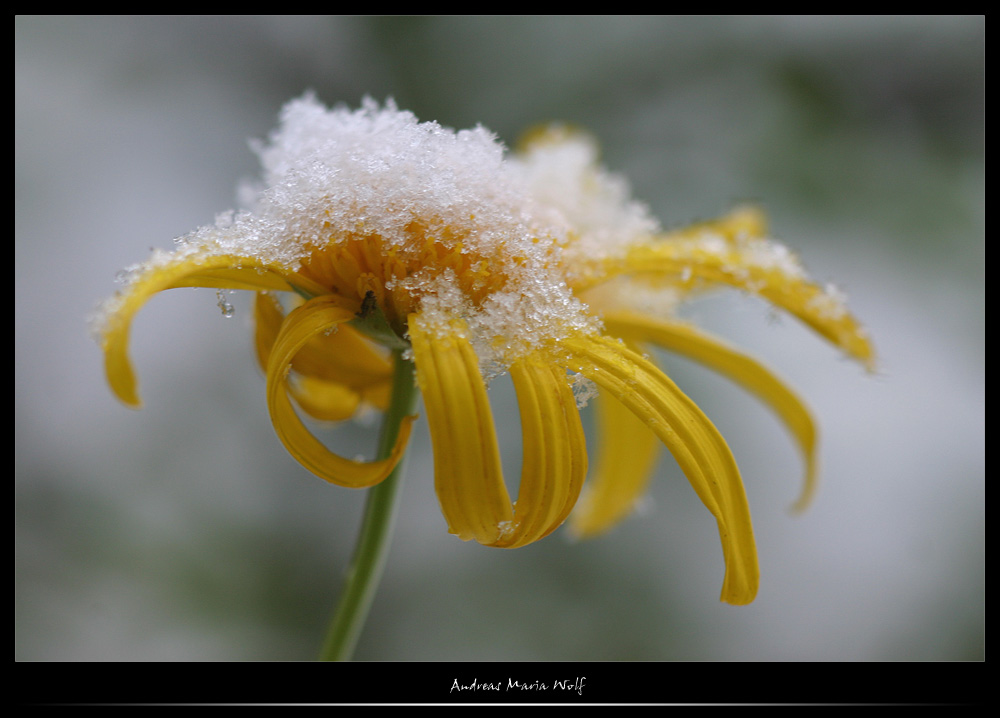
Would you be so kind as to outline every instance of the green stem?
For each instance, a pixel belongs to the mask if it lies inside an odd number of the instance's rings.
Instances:
[[[336,610],[330,623],[320,658],[327,661],[345,661],[350,659],[362,631],[379,583],[388,555],[403,476],[405,455],[385,480],[370,489],[357,545]],[[388,457],[397,438],[402,420],[413,411],[418,392],[415,385],[412,362],[403,358],[401,351],[393,351],[394,371],[391,401],[383,419],[377,459]]]

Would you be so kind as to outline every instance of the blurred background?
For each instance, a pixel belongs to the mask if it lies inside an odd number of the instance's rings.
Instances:
[[[723,564],[715,524],[666,453],[641,512],[602,538],[572,544],[562,533],[517,551],[492,550],[448,536],[434,493],[426,422],[417,425],[392,556],[356,657],[363,660],[812,661],[959,661],[984,659],[985,21],[983,17],[18,17],[15,23],[15,660],[309,660],[316,656],[358,529],[365,495],[316,480],[285,453],[268,420],[263,379],[252,356],[249,297],[234,294],[235,316],[223,318],[212,289],[159,294],[135,321],[132,348],[146,408],[131,412],[112,397],[85,320],[98,301],[115,291],[115,273],[235,205],[236,184],[258,170],[247,140],[267,136],[283,103],[311,88],[328,105],[391,97],[422,119],[461,129],[481,122],[509,144],[534,123],[559,119],[589,128],[602,142],[605,164],[626,177],[667,228],[714,216],[747,199],[767,209],[775,236],[797,250],[816,279],[838,283],[875,339],[881,362],[870,376],[793,320],[732,292],[690,305],[686,314],[765,360],[809,401],[821,425],[821,488],[810,512],[791,516],[802,472],[795,446],[769,411],[727,381],[670,356],[662,357],[667,370],[719,426],[741,466],[754,516],[762,573],[760,596],[750,607],[719,603]],[[518,475],[520,439],[511,387],[500,380],[491,390],[509,477]],[[344,453],[374,445],[375,423],[357,422],[320,433]]]

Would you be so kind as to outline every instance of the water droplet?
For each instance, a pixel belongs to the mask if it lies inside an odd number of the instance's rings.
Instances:
[[[225,295],[221,289],[216,291],[217,300],[217,305],[221,311],[224,318],[231,318],[234,314],[235,310],[232,304],[226,300]]]

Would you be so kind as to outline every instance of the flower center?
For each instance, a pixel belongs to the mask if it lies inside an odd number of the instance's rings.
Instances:
[[[500,244],[487,254],[449,226],[432,230],[414,220],[405,227],[404,241],[390,241],[378,234],[352,233],[334,238],[325,246],[315,249],[302,262],[299,273],[317,282],[337,295],[357,301],[359,310],[369,294],[373,294],[377,304],[396,333],[403,336],[407,315],[420,310],[421,301],[427,296],[440,294],[446,286],[455,287],[461,294],[460,300],[478,308],[487,297],[503,290],[509,282],[512,271],[526,260]]]

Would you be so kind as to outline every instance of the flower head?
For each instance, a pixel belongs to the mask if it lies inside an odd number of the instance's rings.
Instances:
[[[124,403],[139,406],[136,382],[126,351],[130,324],[139,307],[161,289],[202,286],[255,291],[256,350],[267,377],[267,399],[275,430],[293,457],[318,476],[340,486],[365,487],[380,483],[400,460],[410,433],[407,418],[389,457],[371,462],[351,461],[330,451],[304,426],[297,410],[322,421],[349,419],[362,405],[387,406],[392,372],[387,352],[402,352],[414,365],[433,442],[436,490],[451,533],[496,547],[519,547],[550,534],[570,516],[580,535],[603,531],[627,514],[643,493],[659,443],[665,444],[718,524],[726,563],[722,600],[739,604],[751,602],[758,585],[756,549],[742,479],[725,440],[699,408],[642,351],[651,344],[692,358],[738,381],[769,404],[787,425],[806,458],[806,500],[814,482],[814,426],[802,402],[761,364],[673,316],[673,305],[697,292],[724,284],[761,296],[791,313],[856,359],[872,362],[872,346],[837,294],[811,282],[791,252],[766,237],[762,215],[749,208],[681,231],[663,232],[644,206],[631,199],[626,184],[597,165],[596,146],[585,134],[556,127],[529,134],[521,151],[511,156],[485,128],[455,132],[367,100],[360,110],[326,109],[308,95],[285,106],[280,127],[258,151],[264,168],[261,185],[244,190],[247,207],[179,240],[177,248],[130,269],[125,287],[105,305],[100,332],[109,384]],[[509,371],[518,397],[525,450],[519,492],[513,504],[505,486],[486,387],[493,377]],[[583,501],[577,506],[588,467],[577,399],[597,393],[600,431],[599,456]]]

